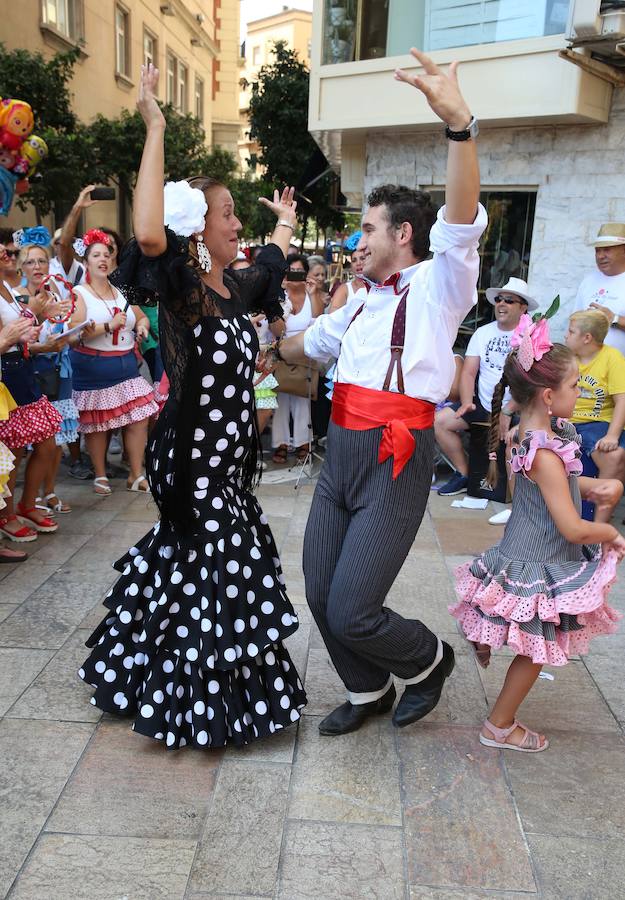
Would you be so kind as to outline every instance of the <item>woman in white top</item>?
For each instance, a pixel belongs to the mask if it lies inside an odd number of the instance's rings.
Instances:
[[[287,462],[288,447],[291,442],[290,417],[293,421],[292,443],[296,450],[297,459],[304,460],[308,451],[309,429],[311,412],[309,398],[278,392],[278,406],[274,413],[272,425],[272,444],[274,448],[273,461],[279,465]],[[304,331],[310,324],[314,317],[311,299],[307,291],[306,280],[308,265],[304,257],[297,255],[287,257],[289,267],[282,285],[293,309],[286,320],[286,336]],[[303,276],[303,280],[292,280],[294,273],[298,279]]]
[[[121,427],[130,467],[127,490],[148,491],[148,485],[142,470],[149,418],[158,411],[151,386],[140,374],[134,340],[144,340],[149,331],[149,321],[138,306],[129,306],[124,296],[108,279],[110,264],[110,238],[104,232],[94,229],[84,235],[87,284],[75,288],[77,301],[71,324],[76,325],[90,319],[94,324],[84,331],[82,343],[71,351],[73,375],[73,399],[79,411],[79,431],[85,434],[88,450],[95,470],[94,491],[103,495],[111,493],[106,471],[107,432]]]
[[[332,296],[327,312],[331,313],[345,305],[357,291],[365,286],[365,282],[360,279],[364,266],[364,252],[355,248],[351,255],[350,264],[350,270],[352,277],[350,280],[339,285]]]

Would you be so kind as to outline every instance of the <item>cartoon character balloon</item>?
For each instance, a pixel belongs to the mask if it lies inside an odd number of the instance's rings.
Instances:
[[[24,141],[32,132],[34,125],[34,118],[30,105],[24,101],[9,99],[3,99],[0,104],[0,144],[10,150],[18,151]]]
[[[37,167],[48,154],[48,147],[43,139],[33,134],[34,120],[31,106],[25,101],[12,98],[0,98],[0,215],[8,215],[15,193],[24,194],[29,188],[28,177],[32,177]]]
[[[21,147],[20,154],[29,162],[27,173],[29,177],[32,177],[38,165],[47,157],[49,152],[46,142],[39,136],[31,134],[29,138],[25,140]]]

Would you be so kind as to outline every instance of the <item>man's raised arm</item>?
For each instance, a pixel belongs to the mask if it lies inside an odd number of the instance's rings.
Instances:
[[[452,62],[447,71],[443,71],[425,54],[412,47],[411,54],[423,69],[423,74],[414,75],[400,69],[395,71],[395,78],[415,87],[423,93],[432,110],[445,124],[452,133],[466,132],[472,120],[472,114],[460,91],[457,76],[458,62]],[[475,221],[480,189],[479,167],[475,140],[470,138],[465,140],[448,140],[448,154],[445,205],[445,220],[450,224],[471,224]]]

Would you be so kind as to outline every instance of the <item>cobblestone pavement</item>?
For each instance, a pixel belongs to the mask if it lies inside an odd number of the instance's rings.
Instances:
[[[299,557],[313,485],[266,484],[259,493],[282,553],[288,587],[303,625],[287,643],[306,682],[309,700],[301,725],[244,750],[166,752],[163,746],[131,732],[128,721],[100,714],[89,702],[90,691],[74,674],[86,653],[83,642],[102,615],[101,598],[116,576],[110,564],[150,527],[155,511],[147,497],[126,493],[120,480],[112,497],[97,498],[87,484],[66,481],[61,495],[75,506],[54,537],[40,537],[27,564],[0,567],[0,894],[15,900],[198,900],[210,897],[417,900],[424,898],[616,898],[625,895],[625,756],[623,752],[625,633],[596,640],[591,657],[552,671],[553,680],[540,679],[521,712],[528,726],[548,732],[552,748],[537,756],[486,750],[477,741],[478,726],[502,680],[507,658],[500,654],[485,674],[477,669],[445,608],[452,598],[450,573],[455,564],[492,543],[500,531],[485,521],[491,512],[450,510],[450,501],[433,496],[420,532],[388,601],[402,613],[421,617],[455,646],[458,664],[438,708],[422,723],[398,732],[387,716],[368,721],[359,732],[340,738],[320,738],[318,720],[345,698],[306,606]],[[625,579],[613,590],[614,605],[625,610]]]

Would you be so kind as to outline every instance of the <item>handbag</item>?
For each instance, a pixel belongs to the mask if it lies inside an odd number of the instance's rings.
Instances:
[[[294,365],[278,360],[272,373],[278,382],[276,392],[289,394],[301,397],[306,397],[310,396],[311,400],[317,400],[319,375],[318,369],[310,365]]]
[[[35,371],[35,378],[43,394],[51,401],[58,400],[60,390],[61,368],[59,357],[57,356],[56,360],[50,367],[40,371]]]

